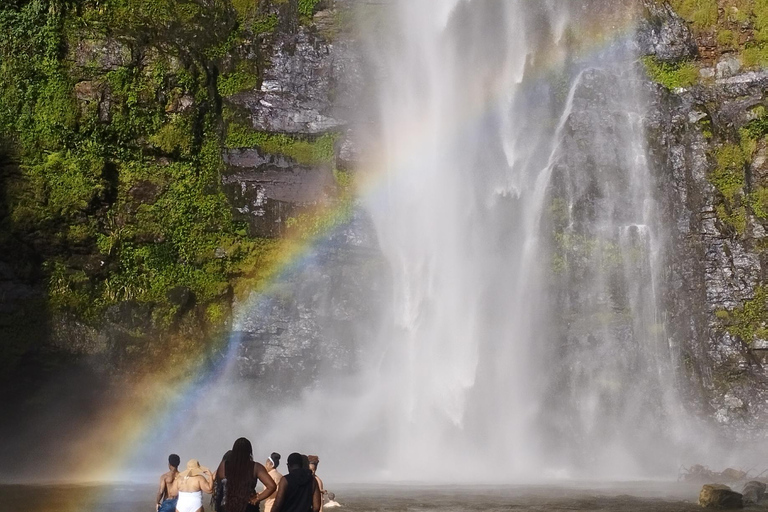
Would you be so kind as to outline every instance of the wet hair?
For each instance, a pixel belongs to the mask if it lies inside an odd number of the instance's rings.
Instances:
[[[168,464],[177,469],[180,464],[180,459],[179,455],[175,454],[170,454],[168,458]]]
[[[281,460],[281,456],[278,452],[275,452],[271,453],[270,458],[272,461],[274,468],[276,468],[279,466],[280,458]]]
[[[253,476],[252,445],[248,439],[241,437],[234,442],[229,459],[225,463],[225,476],[227,480],[226,491],[226,507],[229,512],[240,512],[244,511],[247,505],[254,487]]]
[[[287,466],[289,469],[294,468],[303,468],[303,457],[301,454],[294,452],[289,455],[287,459]]]

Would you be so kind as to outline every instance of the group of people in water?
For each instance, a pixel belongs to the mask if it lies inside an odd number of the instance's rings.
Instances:
[[[253,461],[252,445],[247,438],[238,438],[231,449],[224,455],[218,467],[214,472],[203,466],[195,459],[190,460],[183,471],[179,471],[180,457],[172,453],[168,459],[169,471],[161,476],[156,501],[156,512],[204,512],[203,493],[212,494],[211,504],[216,512],[259,512],[259,502],[264,502],[264,512],[319,512],[324,508],[338,507],[335,496],[324,489],[322,480],[316,475],[319,458],[313,455],[290,454],[286,460],[287,474],[283,475],[278,470],[281,458],[280,453],[272,453],[263,464]],[[256,492],[258,481],[264,486],[263,490]]]

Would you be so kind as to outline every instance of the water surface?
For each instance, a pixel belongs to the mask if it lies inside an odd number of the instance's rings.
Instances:
[[[699,486],[668,483],[624,483],[620,484],[588,484],[525,486],[451,486],[339,485],[328,487],[336,494],[344,512],[370,512],[377,511],[406,512],[515,511],[639,511],[684,512],[702,510],[695,504]],[[81,512],[93,510],[108,512],[150,512],[155,510],[154,501],[155,486],[144,484],[107,484],[103,485],[0,485],[0,512],[34,511],[39,512]]]

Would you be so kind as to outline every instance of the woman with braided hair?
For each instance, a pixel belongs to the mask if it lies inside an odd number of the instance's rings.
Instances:
[[[226,487],[224,499],[226,512],[245,512],[249,510],[258,510],[258,503],[272,495],[277,487],[275,483],[263,465],[253,461],[252,452],[252,446],[249,440],[241,437],[235,441],[229,458],[221,462],[216,472],[217,480],[222,481],[226,478]],[[261,481],[265,488],[261,493],[254,492],[257,481]]]

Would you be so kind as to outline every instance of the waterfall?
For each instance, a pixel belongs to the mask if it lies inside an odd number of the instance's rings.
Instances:
[[[690,432],[678,393],[679,362],[666,334],[662,303],[666,232],[654,200],[656,183],[646,157],[644,121],[646,104],[632,30],[635,11],[606,0],[429,0],[401,0],[383,5],[382,26],[369,32],[367,46],[378,92],[370,98],[378,113],[373,131],[375,143],[359,173],[375,184],[361,199],[388,265],[391,287],[377,287],[373,317],[344,319],[346,327],[320,339],[302,337],[302,332],[315,332],[310,307],[334,308],[327,271],[296,275],[245,313],[236,327],[256,340],[247,351],[264,353],[261,386],[256,394],[233,379],[222,383],[187,437],[226,438],[256,432],[258,452],[295,450],[321,454],[323,474],[339,481],[381,480],[514,482],[568,477],[613,479],[676,476],[685,434]],[[284,303],[291,286],[309,298],[296,308],[299,321],[292,321]],[[296,331],[294,347],[276,347],[269,337],[285,329]],[[297,361],[291,373],[280,376],[269,371],[289,359]],[[324,370],[311,373],[305,367],[324,361]],[[374,336],[359,335],[368,327],[376,325]],[[209,424],[209,418],[227,418],[226,424]],[[306,265],[323,266],[320,256]]]
[[[383,165],[387,184],[369,202],[382,249],[393,268],[392,328],[381,335],[381,362],[370,370],[370,379],[387,383],[380,399],[385,410],[389,466],[423,453],[474,468],[498,458],[507,474],[646,475],[678,468],[667,443],[680,434],[675,380],[676,360],[668,344],[660,311],[660,267],[664,254],[664,234],[654,201],[654,180],[645,157],[644,100],[627,24],[629,9],[601,22],[614,27],[602,32],[584,20],[605,8],[606,2],[453,1],[419,2],[399,1],[389,44],[374,45],[386,78],[380,89]],[[440,472],[427,460],[408,464],[417,474]]]

